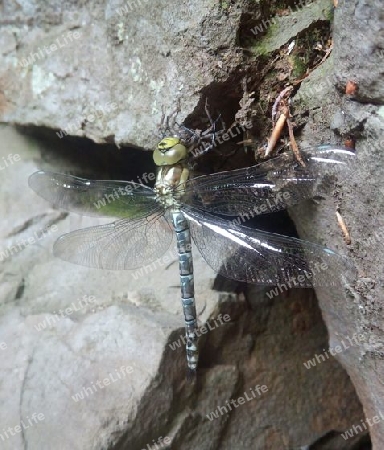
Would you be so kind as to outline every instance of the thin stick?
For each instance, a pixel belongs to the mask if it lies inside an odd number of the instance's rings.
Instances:
[[[336,215],[338,223],[342,231],[345,243],[348,245],[351,244],[351,239],[350,234],[348,230],[344,220],[339,211],[339,209],[336,210]]]
[[[282,91],[281,92],[276,99],[272,108],[272,121],[274,124],[277,111],[277,107],[278,109],[279,104],[284,96],[293,89],[293,86],[288,86]]]
[[[294,136],[292,123],[290,119],[288,118],[287,117],[287,122],[289,133],[290,141],[292,148],[292,150],[297,160],[300,164],[301,166],[306,167],[305,163],[302,158],[298,147]]]
[[[272,132],[271,136],[268,140],[268,143],[267,148],[265,152],[265,157],[269,156],[272,151],[274,148],[281,134],[284,127],[285,122],[287,118],[287,115],[283,113],[282,112],[278,119]]]

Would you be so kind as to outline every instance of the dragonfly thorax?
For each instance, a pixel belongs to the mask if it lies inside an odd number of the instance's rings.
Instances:
[[[184,194],[183,185],[188,179],[189,175],[189,170],[184,164],[180,163],[166,166],[165,165],[158,167],[155,187],[156,197],[158,201],[166,207],[178,208],[180,197]]]

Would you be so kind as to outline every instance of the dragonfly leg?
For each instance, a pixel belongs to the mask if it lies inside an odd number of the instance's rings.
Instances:
[[[179,126],[176,121],[176,118],[180,111],[180,100],[178,100],[177,105],[174,111],[173,111],[168,115],[165,114],[164,107],[162,109],[162,115],[160,123],[158,126],[159,132],[162,139],[168,135],[177,135]]]
[[[205,111],[211,126],[204,131],[200,131],[198,135],[198,139],[195,138],[194,141],[187,142],[189,152],[191,156],[190,159],[194,160],[205,154],[215,148],[219,142],[215,142],[227,131],[226,126],[224,121],[221,116],[221,113],[214,121],[208,109],[208,102],[206,101],[205,107]],[[217,130],[217,124],[220,119],[221,121],[221,128]]]
[[[187,363],[191,373],[196,371],[198,360],[197,333],[197,326],[196,308],[194,296],[194,287],[193,264],[191,248],[191,240],[188,220],[181,211],[174,211],[172,214],[172,220],[177,239],[181,288],[181,299],[185,320],[186,342],[186,347]]]

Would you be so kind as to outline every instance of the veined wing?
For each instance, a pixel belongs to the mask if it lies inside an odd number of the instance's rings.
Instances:
[[[233,225],[226,220],[186,207],[181,207],[191,224],[191,234],[196,245],[206,262],[218,273],[228,278],[248,283],[271,285],[284,285],[291,287],[333,286],[338,283],[340,273],[354,270],[349,261],[332,251],[310,242],[240,226]]]
[[[208,212],[233,216],[248,213],[252,216],[279,211],[314,196],[326,192],[335,181],[348,176],[351,172],[350,167],[355,158],[355,154],[346,148],[335,146],[320,146],[310,148],[301,152],[307,167],[302,167],[291,152],[282,154],[272,159],[251,167],[197,177],[188,181],[185,185],[185,194],[182,200],[185,204]]]
[[[124,181],[90,180],[63,174],[51,172],[37,171],[29,177],[29,186],[40,196],[51,203],[53,207],[88,216],[109,217],[125,217],[136,218],[148,216],[161,209],[160,205],[155,199],[154,191],[150,188],[137,183]]]
[[[55,255],[68,262],[93,268],[116,270],[135,269],[152,262],[164,254],[171,244],[173,235],[170,226],[162,214],[158,214],[149,218],[133,219],[121,219],[110,224],[90,227],[71,232],[60,237],[55,243],[53,251]]]

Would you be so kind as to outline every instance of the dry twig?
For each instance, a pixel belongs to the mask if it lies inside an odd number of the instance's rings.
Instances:
[[[348,245],[351,244],[351,239],[350,234],[348,230],[344,220],[340,213],[340,211],[338,208],[336,211],[336,215],[338,223],[342,231],[345,243]]]
[[[292,149],[293,152],[297,160],[300,164],[301,166],[306,167],[305,163],[302,158],[297,144],[294,135],[293,130],[293,126],[291,121],[290,118],[287,118],[287,122],[289,133],[290,141]]]
[[[265,152],[265,157],[269,156],[272,151],[274,148],[281,134],[288,116],[282,112],[279,117],[273,130],[271,136],[268,140],[268,143],[267,148]]]

